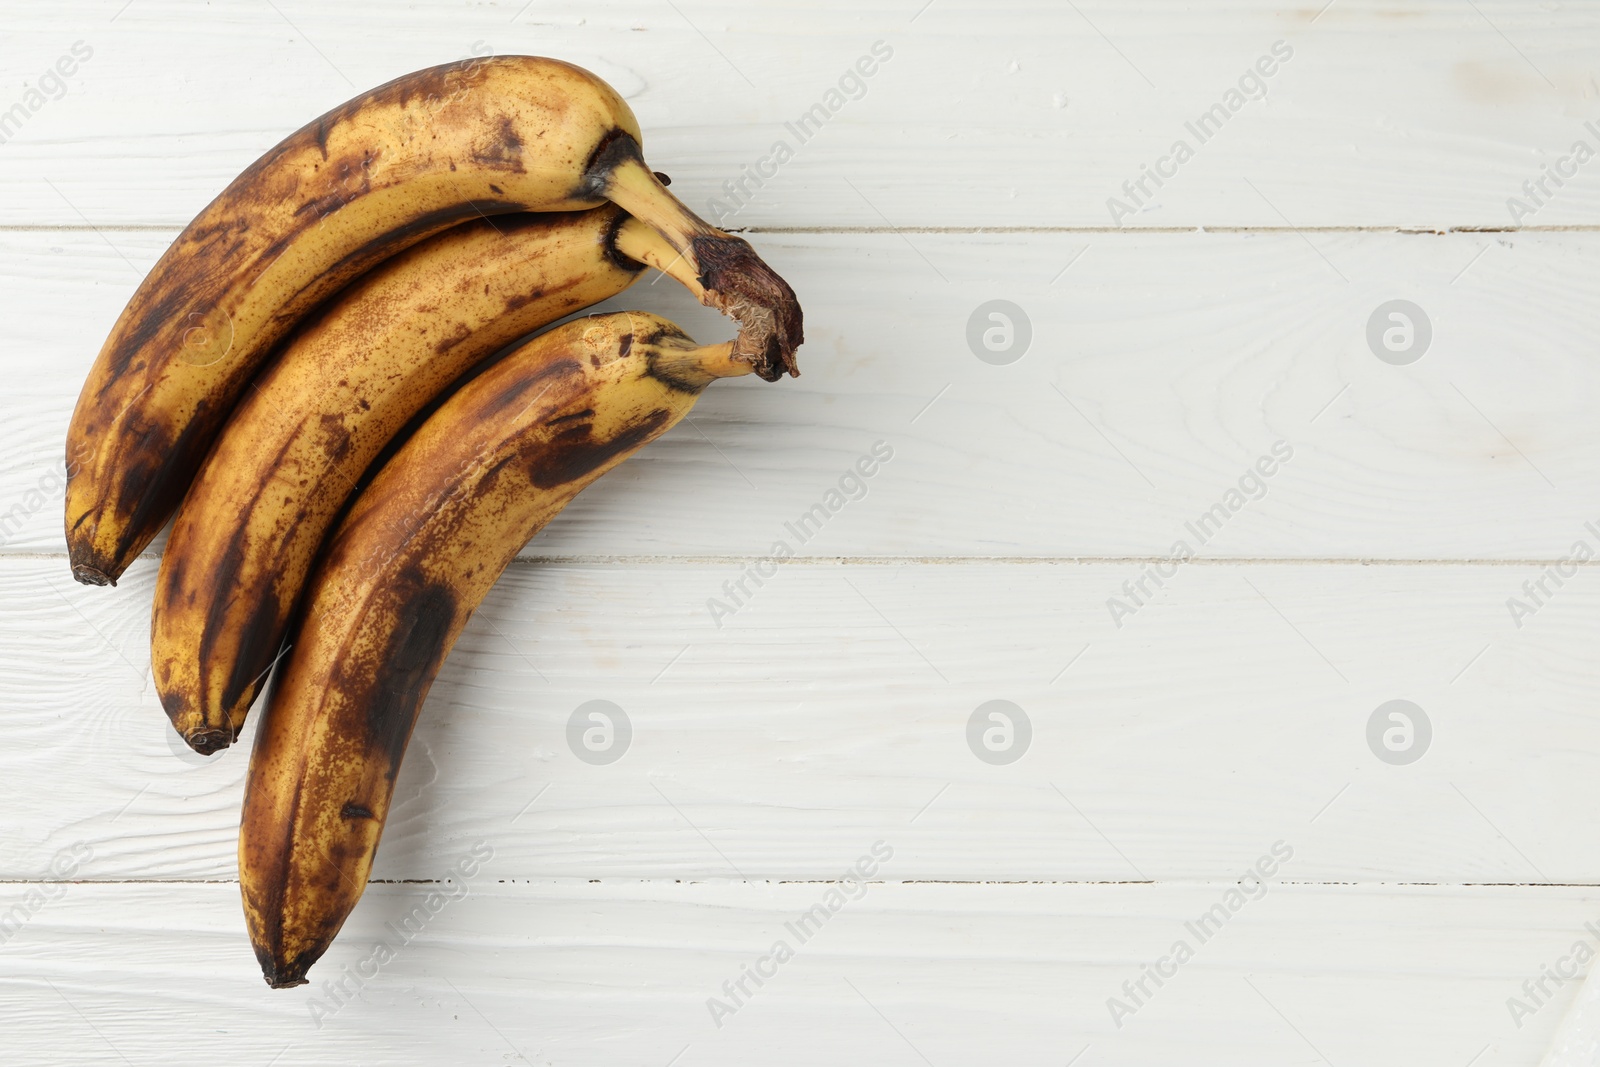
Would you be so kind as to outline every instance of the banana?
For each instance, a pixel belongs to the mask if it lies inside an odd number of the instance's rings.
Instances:
[[[239,401],[180,506],[160,563],[152,615],[152,667],[158,695],[173,725],[194,749],[208,755],[233,742],[283,641],[291,615],[325,535],[363,473],[400,429],[462,373],[509,343],[574,311],[618,294],[636,279],[646,258],[672,268],[698,296],[698,284],[663,238],[613,205],[578,213],[522,213],[464,223],[405,251],[364,276],[301,326]]]
[[[734,351],[768,381],[795,372],[794,351],[802,339],[801,313],[792,291],[742,240],[707,225],[672,195],[642,160],[637,120],[615,91],[586,70],[548,58],[507,56],[463,61],[408,74],[342,105],[293,134],[257,160],[190,223],[139,286],[106,340],[81,392],[67,435],[66,537],[74,577],[87,584],[113,584],[171,515],[235,401],[269,351],[316,304],[382,260],[462,220],[508,212],[583,210],[611,201],[661,234],[701,284],[704,303],[732,315],[741,326]]]
[[[474,610],[522,546],[582,489],[683,418],[712,379],[751,372],[729,343],[698,348],[672,323],[654,315],[626,312],[572,321],[535,339],[475,377],[438,408],[381,469],[334,534],[308,589],[305,612],[252,751],[241,823],[239,870],[248,930],[266,979],[275,988],[304,984],[306,971],[325,952],[365,888],[403,755],[418,713],[436,673]]]

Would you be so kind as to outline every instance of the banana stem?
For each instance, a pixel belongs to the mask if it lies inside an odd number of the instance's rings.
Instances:
[[[612,168],[604,178],[604,195],[637,219],[656,230],[677,251],[692,258],[694,238],[724,234],[697,216],[673,194],[647,166],[635,148],[631,153],[616,159]]]
[[[675,279],[688,289],[703,304],[706,298],[705,288],[701,285],[698,272],[690,263],[683,252],[674,247],[659,231],[630,215],[616,232],[613,241],[616,251],[628,258],[653,268]]]
[[[664,337],[655,342],[655,351],[651,360],[651,374],[660,379],[688,386],[693,389],[702,389],[718,378],[737,377],[751,373],[756,369],[750,362],[739,357],[736,351],[736,342],[730,341],[712,345],[699,346],[688,341]]]
[[[724,312],[738,323],[739,333],[734,343],[736,356],[751,363],[762,378],[773,382],[784,374],[799,375],[794,352],[803,341],[802,312],[792,288],[756,255],[748,242],[710,226],[673,195],[644,162],[633,139],[622,134],[599,150],[587,179],[588,186],[655,231],[682,260],[683,273],[695,276],[700,303]]]

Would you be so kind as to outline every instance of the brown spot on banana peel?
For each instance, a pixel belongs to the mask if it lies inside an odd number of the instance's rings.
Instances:
[[[174,511],[201,457],[197,455],[186,464],[188,475],[176,481],[160,476],[173,468],[172,457],[196,453],[191,441],[210,432],[211,415],[209,402],[201,400],[196,415],[174,439],[167,425],[145,424],[125,446],[137,459],[128,466],[130,481],[141,481],[150,489],[136,498],[129,510],[130,519],[108,559],[96,551],[93,541],[87,538],[69,536],[69,562],[76,580],[85,584],[114,586],[126,567],[153,538],[166,518]],[[85,512],[85,517],[98,514],[93,510]],[[77,525],[84,525],[82,516]]]
[[[372,678],[371,698],[367,703],[367,741],[370,748],[383,753],[388,762],[386,777],[392,785],[402,761],[417,715],[458,629],[456,593],[446,586],[429,583],[413,570],[401,575],[398,595],[407,608],[378,658],[375,677],[365,667],[357,678],[339,678],[337,684],[358,688]]]
[[[525,174],[525,168],[522,157],[523,144],[515,125],[509,116],[503,116],[495,136],[484,146],[473,151],[473,159],[475,163],[495,169],[501,169]]]
[[[557,388],[562,378],[573,382],[580,380],[583,372],[581,363],[571,357],[551,362],[534,373],[514,378],[497,393],[482,400],[476,410],[476,417],[480,420],[491,419],[510,409],[533,402],[544,390]],[[495,365],[491,364],[478,372],[480,376],[493,370]]]
[[[659,433],[671,415],[666,410],[655,410],[624,432],[610,439],[594,439],[592,423],[578,423],[558,433],[529,465],[528,474],[530,481],[540,489],[551,489],[581,479],[617,456],[635,449]]]
[[[221,701],[228,714],[227,730],[223,732],[229,744],[237,737],[238,728],[259,690],[265,671],[257,669],[257,664],[263,661],[271,663],[282,645],[278,622],[284,613],[275,591],[269,591],[252,610],[237,634],[237,641],[243,650],[232,661],[233,665],[223,682]]]
[[[325,115],[316,120],[315,129],[315,139],[325,162],[328,158],[328,137],[330,126]]]
[[[437,341],[433,347],[436,354],[442,355],[470,337],[472,332],[467,324],[461,322],[453,332]],[[528,300],[535,299],[538,294],[530,294]]]
[[[135,299],[144,298],[137,310],[137,320],[127,332],[117,335],[116,342],[106,353],[109,371],[98,395],[102,395],[116,384],[119,378],[135,369],[134,361],[152,341],[181,317],[181,313],[197,304],[196,291],[205,282],[203,277],[179,274],[175,286],[157,294],[136,293]]]
[[[378,235],[347,253],[329,269],[329,273],[345,279],[353,278],[396,253],[474,216],[488,216],[526,211],[526,205],[496,200],[470,200],[465,202],[425,213],[401,225]],[[314,280],[306,286],[321,285],[321,280]]]
[[[592,419],[595,413],[593,408],[586,408],[580,411],[554,417],[545,422],[546,427],[552,427],[564,423]]]
[[[654,331],[646,338],[644,343],[651,345],[660,345],[674,341],[679,342],[688,347],[695,347],[692,339],[682,329],[671,323],[667,323]]]

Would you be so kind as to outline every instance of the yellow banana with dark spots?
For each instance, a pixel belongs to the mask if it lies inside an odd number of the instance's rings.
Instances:
[[[354,283],[302,325],[240,399],[180,506],[160,563],[153,604],[151,662],[157,693],[175,729],[199,752],[212,754],[235,739],[282,642],[315,557],[336,517],[372,461],[415,415],[471,367],[525,335],[624,290],[639,276],[644,258],[672,267],[698,296],[698,283],[662,237],[612,204],[585,212],[515,214],[460,224],[394,257]]]
[[[275,344],[318,303],[381,261],[462,220],[511,212],[583,210],[611,201],[659,233],[702,286],[704,302],[733,316],[741,324],[734,351],[769,381],[795,369],[794,351],[802,339],[801,314],[792,291],[742,240],[705,224],[666,189],[641,158],[639,126],[626,103],[597,76],[567,63],[536,57],[508,56],[463,61],[406,75],[342,105],[293,134],[256,161],[189,224],[139,286],[112,330],[83,387],[67,433],[66,537],[74,577],[87,584],[112,584],[173,513],[232,406]]]
[[[268,983],[277,988],[304,984],[307,970],[327,949],[365,888],[403,756],[419,710],[438,670],[473,612],[521,547],[581,490],[682,419],[712,380],[751,372],[731,343],[697,347],[677,326],[655,315],[626,312],[580,319],[555,328],[485,369],[442,404],[380,470],[332,537],[307,591],[303,620],[274,688],[252,752],[241,824],[239,870],[248,930]]]

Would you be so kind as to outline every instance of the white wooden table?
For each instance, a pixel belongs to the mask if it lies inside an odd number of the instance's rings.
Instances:
[[[1572,559],[1600,552],[1600,163],[1572,157],[1574,141],[1600,151],[1600,4],[1459,0],[1278,5],[944,0],[312,3],[307,0],[5,0],[0,150],[0,536],[0,1021],[7,1064],[1131,1064],[1534,1065],[1571,998],[1600,940],[1600,573]],[[233,857],[245,750],[207,762],[176,753],[146,670],[153,552],[115,590],[73,586],[60,541],[62,433],[83,374],[132,289],[180,227],[257,154],[323,110],[398,73],[486,51],[556,55],[593,68],[626,94],[645,128],[647,158],[698,211],[714,196],[800,294],[808,317],[800,380],[719,385],[686,424],[587,493],[530,545],[476,618],[427,702],[368,896],[304,989],[265,988],[243,931]],[[588,700],[612,700],[631,720],[632,746],[612,764],[584,763],[567,744],[568,717]],[[1032,726],[1020,760],[987,762],[967,742],[976,708],[1009,700]],[[641,284],[617,303],[674,316],[704,340],[727,329],[673,286]],[[736,605],[724,591],[783,539],[798,555]],[[1010,348],[968,344],[994,299],[1012,303]],[[793,155],[736,206],[723,187],[770,160],[781,138]],[[827,495],[876,443],[893,454],[845,498]],[[474,880],[442,881],[474,848],[489,856]],[[837,503],[803,544],[784,524]],[[881,841],[866,888],[838,880]],[[802,939],[788,925],[819,902],[828,916]],[[822,104],[806,139],[785,126]]]

